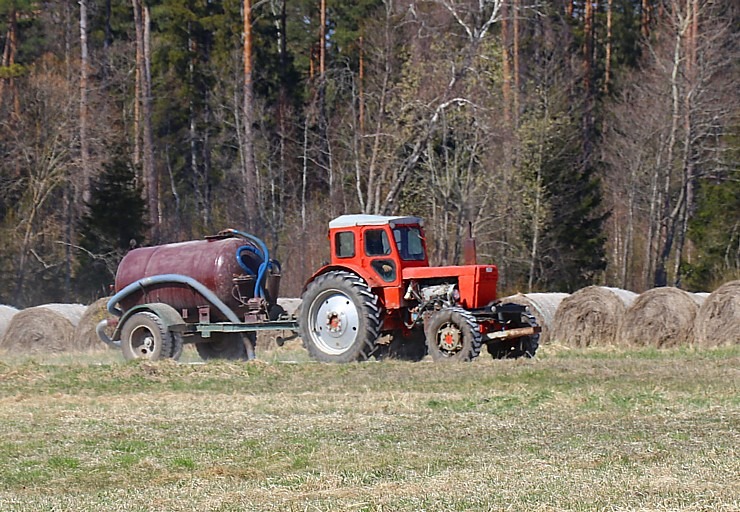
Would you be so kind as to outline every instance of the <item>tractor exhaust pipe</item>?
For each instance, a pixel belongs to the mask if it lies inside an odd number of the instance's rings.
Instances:
[[[477,265],[477,259],[476,242],[472,232],[472,222],[469,222],[469,230],[468,237],[464,240],[463,247],[463,253],[464,265]]]

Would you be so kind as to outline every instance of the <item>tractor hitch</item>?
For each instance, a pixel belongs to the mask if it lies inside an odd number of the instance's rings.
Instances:
[[[483,336],[488,340],[500,340],[516,338],[533,335],[541,332],[541,326],[533,326],[531,327],[525,327],[487,333]]]

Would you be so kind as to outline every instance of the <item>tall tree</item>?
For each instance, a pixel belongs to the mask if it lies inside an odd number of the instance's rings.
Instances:
[[[150,240],[159,241],[159,229],[160,225],[159,210],[159,182],[154,160],[154,145],[152,125],[152,105],[151,62],[149,38],[150,34],[150,23],[149,8],[139,0],[132,0],[136,38],[136,66],[138,81],[138,91],[139,95],[135,100],[140,109],[141,115],[142,164],[150,227]]]
[[[79,105],[80,155],[82,175],[82,197],[83,201],[89,201],[90,197],[90,177],[91,173],[90,164],[90,153],[88,137],[88,78],[89,74],[88,35],[88,27],[87,29],[88,15],[87,10],[88,4],[88,0],[80,0],[80,98]]]

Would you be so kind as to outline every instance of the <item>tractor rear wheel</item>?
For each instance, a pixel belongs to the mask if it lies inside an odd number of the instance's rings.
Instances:
[[[156,315],[148,311],[143,311],[134,314],[124,322],[121,332],[121,342],[122,354],[126,360],[140,359],[157,360],[164,358],[178,359],[182,351],[183,343],[181,334],[169,331],[163,321]]]
[[[524,336],[507,340],[495,342],[489,342],[487,345],[487,350],[494,359],[502,359],[524,357],[529,358],[534,357],[539,345],[539,332],[529,336]],[[508,322],[507,328],[535,327],[538,325],[534,316],[527,312],[522,311],[518,320],[512,320]]]
[[[475,317],[469,312],[462,308],[454,307],[439,310],[432,315],[425,328],[428,350],[434,361],[471,361],[479,355],[481,348],[481,333]]]
[[[379,335],[380,315],[377,297],[363,280],[355,274],[344,271],[332,271],[318,277],[309,284],[303,296],[299,320],[299,330],[305,346],[312,357],[320,361],[342,363],[367,360],[375,350],[375,345]]]
[[[208,341],[200,342],[196,343],[196,349],[200,357],[204,360],[216,359],[239,360],[245,360],[249,359],[248,348],[245,343],[250,343],[253,348],[256,343],[256,334],[252,332],[247,333],[243,335],[239,333],[217,332],[213,332]]]

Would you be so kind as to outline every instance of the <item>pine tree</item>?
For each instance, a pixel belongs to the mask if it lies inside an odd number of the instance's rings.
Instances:
[[[122,257],[130,248],[143,243],[148,226],[146,220],[146,204],[140,187],[136,185],[135,172],[127,159],[120,152],[105,166],[103,171],[93,183],[87,212],[80,221],[79,226],[81,254],[78,259],[75,282],[78,294],[88,299],[94,299],[107,294],[107,285],[112,283],[118,263]]]

